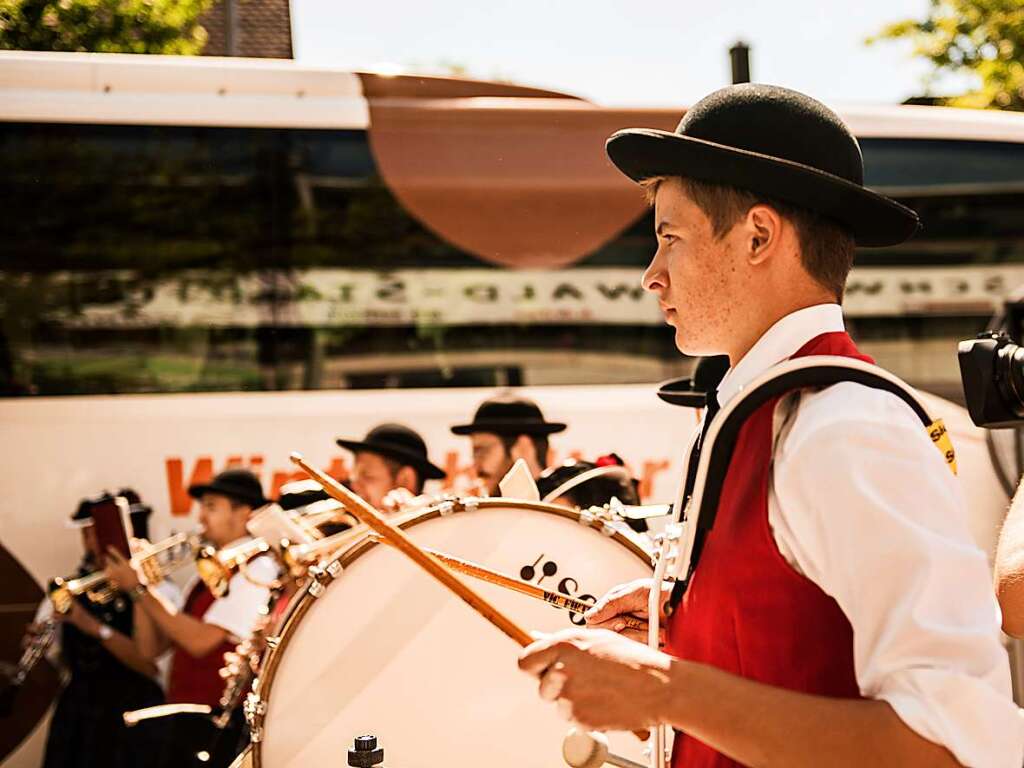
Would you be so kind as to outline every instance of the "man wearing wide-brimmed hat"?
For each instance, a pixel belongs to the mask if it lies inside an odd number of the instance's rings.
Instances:
[[[478,478],[486,485],[488,493],[493,496],[499,494],[499,484],[516,460],[523,458],[535,480],[546,467],[549,448],[549,435],[565,431],[566,423],[548,422],[537,404],[528,398],[512,394],[502,394],[484,401],[478,408],[471,423],[452,426],[453,434],[471,437],[474,467]]]
[[[338,439],[337,444],[353,453],[355,459],[352,472],[352,489],[374,507],[387,511],[396,511],[398,507],[423,493],[424,481],[444,479],[445,472],[429,460],[426,444],[420,435],[409,427],[400,424],[388,423],[372,428],[362,440]]]
[[[217,707],[225,685],[219,671],[224,664],[224,654],[235,650],[236,644],[250,637],[270,599],[270,585],[277,581],[278,567],[271,556],[257,557],[231,578],[226,595],[217,598],[197,576],[186,588],[184,604],[180,609],[161,598],[124,559],[111,552],[106,571],[135,601],[135,616],[138,626],[137,643],[143,653],[153,660],[169,649],[173,652],[168,682],[167,701],[172,704],[202,704]],[[199,502],[199,518],[205,540],[218,549],[229,548],[250,539],[246,524],[254,510],[267,504],[259,478],[248,469],[232,468],[219,473],[209,482],[190,485],[188,493]],[[238,752],[245,723],[240,712],[235,712],[228,727],[219,732],[207,718],[177,716],[172,723],[171,742],[162,766],[227,766]]]
[[[725,419],[740,425],[715,508],[714,526],[701,535],[679,590],[659,586],[659,604],[669,606],[664,653],[617,635],[624,614],[646,615],[651,582],[620,586],[586,616],[592,628],[547,637],[524,651],[520,666],[540,678],[540,692],[588,728],[632,730],[667,724],[677,730],[672,765],[699,768],[734,766],[1021,766],[1024,749],[1023,721],[1011,699],[1008,660],[998,640],[999,620],[985,555],[971,540],[962,490],[912,408],[893,392],[846,380],[823,388],[796,387],[738,416],[729,403],[747,398],[757,379],[785,360],[827,355],[867,362],[845,331],[840,303],[856,246],[898,245],[919,228],[914,212],[863,187],[862,158],[856,141],[836,114],[807,96],[777,87],[746,84],[717,91],[690,108],[674,133],[645,129],[620,130],[606,145],[613,164],[645,188],[653,203],[658,248],[643,278],[644,288],[656,294],[680,351],[693,355],[729,355],[730,368],[709,400],[703,430],[689,455],[698,457],[705,433],[715,445]],[[681,503],[689,497],[698,464],[690,463]]]

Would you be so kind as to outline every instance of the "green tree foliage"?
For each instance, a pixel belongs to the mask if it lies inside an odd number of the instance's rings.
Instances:
[[[0,0],[0,49],[76,52],[115,52],[149,54],[198,54],[206,41],[206,32],[198,22],[199,16],[212,4],[214,0]]]
[[[876,37],[869,39],[869,43],[879,40],[911,40],[914,44],[916,54],[933,62],[935,74],[968,74],[976,77],[981,86],[972,92],[945,100],[949,105],[958,106],[1006,109],[1024,111],[1024,2],[1020,0],[933,0],[925,20],[906,20],[889,25]]]

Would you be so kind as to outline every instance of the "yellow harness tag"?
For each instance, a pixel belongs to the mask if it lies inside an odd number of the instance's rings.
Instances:
[[[957,467],[955,453],[951,439],[947,429],[942,419],[937,419],[928,426],[929,436],[936,447],[942,454],[947,464],[950,468],[954,475],[957,475]]]

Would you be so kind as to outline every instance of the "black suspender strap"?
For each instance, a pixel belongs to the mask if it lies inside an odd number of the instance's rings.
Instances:
[[[707,536],[713,527],[723,486],[742,426],[755,411],[770,400],[797,390],[809,388],[820,389],[845,381],[889,392],[903,400],[915,413],[955,475],[955,454],[942,420],[932,420],[909,386],[883,369],[853,358],[820,355],[803,357],[785,361],[770,369],[729,402],[716,416],[706,421],[699,445],[699,454],[687,469],[685,501],[681,515],[685,515],[686,542],[680,553],[682,558],[680,576],[673,589],[668,608],[669,612],[679,604],[696,568]]]

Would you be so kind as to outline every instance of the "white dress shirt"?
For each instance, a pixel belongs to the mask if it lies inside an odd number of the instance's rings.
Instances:
[[[928,740],[945,746],[964,766],[1020,768],[1024,757],[1024,720],[1012,700],[1008,657],[999,641],[1000,615],[985,554],[972,542],[963,490],[911,408],[895,395],[849,382],[783,399],[775,415],[775,445],[767,514],[778,549],[789,563],[836,600],[853,627],[856,678],[863,696],[887,701],[910,728]],[[805,308],[778,320],[725,376],[717,392],[722,406],[754,379],[822,333],[844,330],[841,306],[830,304]]]

